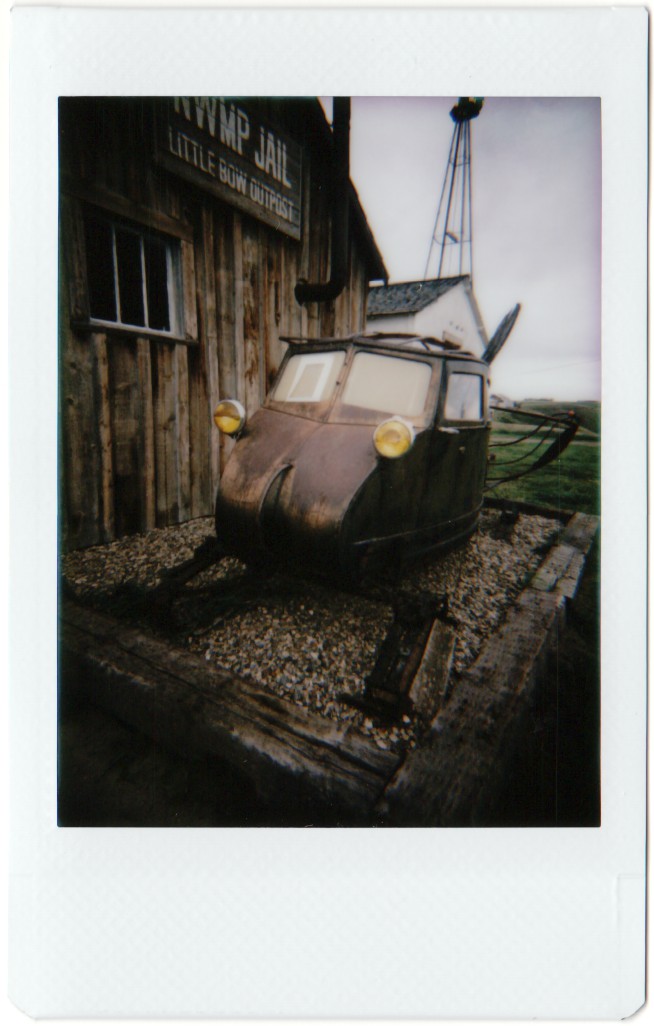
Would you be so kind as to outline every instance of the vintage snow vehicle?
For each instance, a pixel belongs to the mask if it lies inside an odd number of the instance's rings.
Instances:
[[[431,338],[381,334],[310,340],[287,338],[289,347],[272,388],[262,407],[249,419],[237,400],[221,400],[214,413],[215,425],[237,440],[220,482],[215,511],[217,539],[224,551],[250,562],[267,558],[329,575],[350,576],[381,563],[394,565],[463,540],[476,528],[480,513],[486,472],[490,424],[488,404],[488,365],[478,358]]]
[[[574,417],[527,414],[537,425],[496,443],[490,453],[489,367],[508,339],[520,310],[516,303],[488,341],[483,330],[475,345],[417,334],[356,334],[343,338],[283,338],[290,345],[271,390],[260,409],[250,418],[236,399],[221,400],[213,416],[218,428],[237,439],[218,488],[215,516],[219,548],[250,563],[270,559],[331,576],[354,577],[376,565],[395,566],[462,541],[473,532],[479,520],[485,486],[496,487],[556,459],[579,427]],[[440,248],[437,282],[442,282],[446,250],[459,255],[458,280],[467,272],[472,282],[470,123],[482,110],[482,98],[462,98],[450,113],[455,123],[447,169],[430,249]],[[298,303],[332,301],[345,287],[347,264],[347,211],[349,99],[334,99],[335,194],[343,200],[334,207],[331,280],[323,284],[298,283],[294,292]],[[519,443],[530,440],[526,454]]]

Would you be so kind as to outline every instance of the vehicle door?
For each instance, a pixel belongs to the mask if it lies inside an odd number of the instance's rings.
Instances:
[[[463,527],[481,507],[486,468],[486,457],[489,431],[486,370],[483,364],[462,361],[446,360],[442,379],[440,402],[431,438],[428,471],[425,478],[421,506],[421,526],[426,530],[430,527],[438,528],[437,534],[457,534],[457,525]]]

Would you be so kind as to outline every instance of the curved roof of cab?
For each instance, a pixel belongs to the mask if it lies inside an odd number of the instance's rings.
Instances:
[[[440,356],[444,354],[450,357],[479,361],[484,359],[464,349],[460,344],[426,335],[398,332],[375,332],[358,333],[342,336],[313,337],[280,335],[280,341],[309,350],[322,349],[346,344],[372,349],[390,349],[402,353],[410,352]]]

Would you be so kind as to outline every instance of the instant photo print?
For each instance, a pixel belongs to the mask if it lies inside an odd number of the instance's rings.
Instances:
[[[12,501],[12,776],[10,1001],[37,1018],[626,1018],[644,1003],[645,913],[647,12],[639,9],[18,9],[12,14],[11,393]]]

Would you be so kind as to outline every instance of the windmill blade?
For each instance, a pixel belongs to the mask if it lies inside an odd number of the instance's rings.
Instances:
[[[502,320],[497,328],[485,350],[482,358],[487,364],[491,363],[501,350],[514,326],[521,308],[519,302]]]

